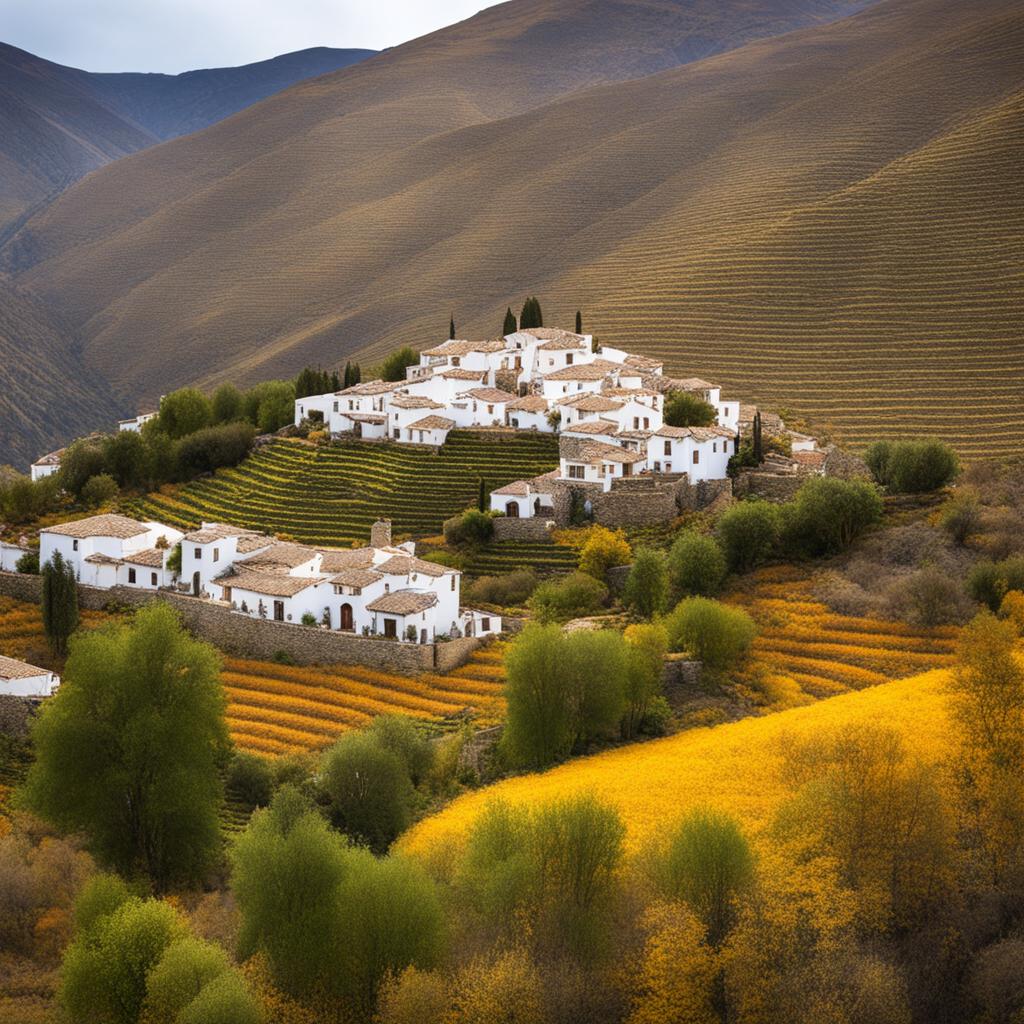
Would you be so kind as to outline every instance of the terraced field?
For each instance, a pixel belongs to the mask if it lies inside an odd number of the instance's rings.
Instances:
[[[484,546],[468,555],[463,564],[464,572],[470,576],[497,575],[523,568],[532,568],[540,575],[570,572],[576,569],[578,562],[578,553],[574,548],[553,543],[505,541]]]
[[[795,566],[765,568],[743,583],[743,591],[729,595],[727,600],[746,609],[757,621],[761,631],[754,643],[752,661],[739,680],[767,693],[776,701],[791,702],[828,697],[951,665],[958,632],[957,627],[916,628],[885,619],[838,615],[812,597],[812,576]]]
[[[41,608],[36,604],[19,601],[0,595],[0,654],[24,660],[49,668],[52,664],[42,620]],[[104,612],[83,609],[80,613],[80,624],[82,628],[94,628],[111,620],[112,616]]]
[[[278,441],[261,448],[238,467],[185,486],[172,495],[155,494],[125,503],[124,512],[140,517],[153,518],[181,528],[191,528],[203,521],[221,521],[274,533],[285,533],[298,541],[341,547],[367,542],[371,523],[379,517],[391,518],[395,534],[438,534],[444,520],[477,502],[481,478],[488,490],[517,479],[546,473],[557,465],[557,440],[554,436],[521,434],[489,437],[471,432],[453,431],[439,452],[407,445],[352,443],[330,448],[315,448],[301,443]]]
[[[236,746],[268,757],[323,748],[346,730],[367,725],[376,714],[400,713],[434,722],[472,708],[477,712],[476,721],[485,725],[497,720],[503,712],[502,686],[504,682],[503,645],[493,644],[477,651],[468,664],[445,675],[426,674],[415,677],[398,676],[358,666],[297,667],[227,657],[222,678],[228,698],[227,722]]]

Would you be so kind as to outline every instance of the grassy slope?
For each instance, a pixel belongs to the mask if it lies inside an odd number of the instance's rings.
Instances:
[[[443,811],[416,825],[401,841],[402,848],[425,856],[459,842],[485,803],[495,797],[515,802],[544,801],[583,791],[593,792],[619,807],[628,829],[627,843],[634,848],[694,805],[708,804],[732,812],[754,836],[766,826],[782,795],[775,773],[786,737],[817,734],[821,730],[855,722],[868,722],[897,729],[904,735],[909,751],[932,761],[942,757],[949,741],[943,689],[947,672],[935,671],[760,718],[750,718],[731,724],[692,730],[667,738],[622,748],[567,763],[544,773],[513,778],[461,797]]]
[[[856,442],[886,433],[932,431],[946,434],[967,454],[1007,452],[1020,442],[1024,424],[1007,411],[1024,384],[1024,357],[1019,310],[1024,199],[1019,173],[1024,12],[1009,0],[904,0],[879,4],[842,21],[758,42],[661,74],[592,89],[523,113],[523,93],[550,100],[550,53],[523,46],[529,5],[507,5],[482,14],[493,45],[484,48],[473,22],[295,90],[193,139],[129,159],[82,184],[24,231],[6,253],[28,283],[87,323],[91,358],[121,385],[156,393],[170,382],[274,374],[361,349],[370,357],[399,342],[432,342],[452,305],[462,334],[493,336],[501,310],[528,291],[543,295],[551,322],[582,306],[588,329],[667,357],[670,370],[720,379],[732,392],[793,407]],[[611,47],[602,37],[572,51],[582,65]],[[438,93],[412,89],[427,68],[436,72]],[[591,81],[576,64],[564,74],[580,86]]]

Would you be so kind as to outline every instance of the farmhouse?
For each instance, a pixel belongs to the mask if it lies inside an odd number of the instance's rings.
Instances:
[[[182,536],[181,532],[159,523],[137,521],[117,514],[103,514],[42,529],[40,533],[40,565],[46,564],[58,551],[72,567],[79,582],[96,587],[108,588],[117,585],[153,590],[171,585],[174,577],[167,564],[171,551]]]
[[[51,671],[14,659],[0,655],[0,696],[7,696],[27,698],[41,698],[50,696],[60,683],[60,679]]]
[[[31,465],[30,470],[31,481],[37,481],[54,474],[59,471],[61,464],[61,459],[65,449],[62,448],[43,456]]]
[[[509,517],[518,518],[550,518],[554,512],[553,484],[559,474],[555,471],[530,479],[516,481],[494,490],[490,494],[490,508]]]

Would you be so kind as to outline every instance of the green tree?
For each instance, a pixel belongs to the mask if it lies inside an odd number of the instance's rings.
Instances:
[[[626,705],[625,684],[628,673],[627,647],[620,634],[611,630],[579,630],[562,637],[556,648],[558,671],[568,703],[570,721],[573,733],[572,747],[581,748],[594,741],[609,738],[618,730]]]
[[[762,426],[762,420],[760,410],[757,410],[754,417],[752,434],[753,433],[752,450],[754,465],[761,465],[764,461],[764,446]]]
[[[226,785],[230,792],[234,794],[251,807],[263,807],[269,804],[273,791],[273,773],[267,760],[255,754],[244,751],[237,751],[232,758],[226,777]]]
[[[275,980],[289,994],[306,997],[329,982],[343,944],[344,922],[338,912],[337,892],[347,869],[349,850],[345,839],[333,831],[292,786],[284,786],[275,796],[269,808],[255,811],[246,830],[236,839],[230,855],[232,867],[231,886],[241,914],[239,953],[244,959],[260,949],[267,954]]]
[[[746,500],[729,507],[718,520],[716,535],[724,551],[729,570],[736,572],[748,572],[766,559],[772,552],[779,538],[780,514],[776,506],[761,500]]]
[[[246,418],[257,427],[260,433],[273,433],[294,421],[294,383],[290,381],[265,381],[248,390],[243,397],[243,410]]]
[[[725,937],[734,918],[737,899],[753,881],[754,869],[753,854],[736,821],[728,815],[709,808],[696,808],[688,813],[671,833],[651,851],[649,865],[652,880],[661,898],[686,902],[705,925],[710,944],[718,946]]]
[[[528,297],[525,301],[519,319],[519,326],[520,330],[543,327],[543,318],[539,300],[535,297]]]
[[[667,562],[669,579],[673,592],[677,597],[693,595],[712,596],[718,593],[727,574],[726,559],[721,547],[714,538],[688,530],[681,533],[674,542],[669,552]]]
[[[332,819],[336,825],[358,841],[364,842],[377,851],[383,851],[410,823],[413,792],[408,770],[400,756],[382,744],[380,734],[354,731],[342,735],[326,753],[323,758],[321,787],[329,799]]]
[[[664,611],[668,600],[668,572],[664,555],[655,548],[640,548],[636,553],[623,592],[623,603],[637,616],[648,619]]]
[[[69,493],[77,497],[89,479],[106,471],[106,460],[102,443],[94,439],[85,438],[77,440],[70,445],[61,456],[61,465],[57,475],[61,487]]]
[[[213,417],[212,404],[205,394],[194,388],[181,388],[165,396],[161,401],[158,422],[159,428],[172,439],[178,439],[210,425]]]
[[[177,1019],[176,1024],[261,1024],[263,1015],[257,1002],[247,989],[243,980],[237,972],[232,970],[221,973],[207,983],[183,1010]]]
[[[124,488],[142,486],[148,481],[148,471],[146,443],[140,431],[129,430],[119,431],[104,441],[104,457],[105,471],[114,478],[118,486]]]
[[[664,621],[670,649],[674,651],[686,651],[702,662],[707,669],[713,672],[725,670],[741,658],[747,651],[757,632],[754,622],[746,612],[703,597],[692,597],[682,600]]]
[[[231,423],[243,418],[243,397],[239,389],[232,384],[226,383],[219,386],[214,393],[211,400],[212,420],[214,424],[219,425]]]
[[[515,316],[512,312],[510,307],[508,307],[505,314],[502,329],[502,336],[506,336],[517,332],[518,328]]]
[[[450,317],[449,332],[449,340],[454,340],[456,336],[456,331],[453,313]]]
[[[187,479],[223,467],[234,466],[241,462],[251,450],[255,435],[254,426],[245,422],[233,422],[196,431],[179,442],[177,448],[177,464],[180,474]]]
[[[57,551],[42,569],[42,614],[44,629],[51,647],[58,654],[65,654],[69,639],[79,625],[79,614],[77,584],[73,566]]]
[[[1024,590],[1024,555],[1009,557],[1000,561],[982,560],[975,564],[968,575],[967,586],[969,592],[974,599],[984,604],[993,612],[998,611],[1005,596],[1009,591]]]
[[[796,551],[814,556],[836,553],[844,550],[869,527],[881,519],[883,511],[883,503],[876,487],[863,480],[846,480],[828,477],[813,477],[801,486],[793,502],[784,507],[782,531],[787,546]]]
[[[82,502],[88,507],[97,508],[110,502],[118,495],[118,483],[110,474],[104,473],[90,478],[82,488],[81,495]]]
[[[629,626],[625,631],[623,637],[626,642],[626,668],[624,693],[626,709],[622,719],[622,733],[626,739],[632,738],[641,728],[654,699],[662,695],[664,660],[668,647],[667,633],[661,624],[643,623]]]
[[[125,882],[116,874],[100,872],[91,877],[84,885],[75,902],[73,919],[76,934],[83,934],[92,930],[100,919],[110,915],[130,898],[131,894]]]
[[[469,508],[464,512],[445,521],[442,527],[446,543],[452,547],[475,547],[487,543],[493,537],[494,527],[493,518],[489,513],[476,508]]]
[[[981,527],[981,502],[977,491],[972,488],[958,487],[955,492],[942,508],[939,521],[941,527],[947,532],[957,545],[963,546]]]
[[[177,1024],[180,1014],[199,994],[206,985],[220,975],[231,970],[229,958],[221,947],[186,934],[170,944],[149,972],[146,981],[145,1016],[147,1024]]]
[[[59,1000],[72,1021],[84,1024],[137,1024],[146,996],[147,976],[169,946],[186,934],[185,924],[171,905],[154,899],[144,900],[132,897],[126,900],[111,913],[96,920],[89,930],[78,933],[65,953],[62,967]]]
[[[414,786],[418,786],[429,774],[434,759],[432,743],[417,726],[414,720],[408,716],[399,714],[385,714],[374,717],[369,727],[370,734],[374,736],[384,749],[397,755],[404,765],[410,779]]]
[[[419,361],[419,357],[416,351],[409,346],[403,346],[389,355],[382,363],[380,373],[381,378],[386,381],[401,381],[406,379],[406,367],[417,365]]]
[[[16,571],[20,574],[29,574],[36,575],[40,573],[39,559],[39,555],[37,551],[25,551],[18,559],[15,565]]]
[[[32,481],[29,477],[12,471],[0,477],[0,518],[9,523],[27,523],[55,507],[58,502],[58,493],[62,485],[60,473]]]
[[[876,481],[893,493],[921,493],[933,491],[944,486],[954,478],[959,470],[959,463],[954,451],[944,441],[922,440],[880,441],[872,444],[865,453],[865,460]]]
[[[130,624],[75,637],[57,696],[49,700],[34,723],[32,733],[36,759],[26,780],[25,795],[29,807],[64,829],[85,831],[95,852],[105,861],[128,873],[142,867],[158,887],[200,877],[217,856],[220,842],[218,812],[221,800],[220,771],[228,745],[217,651],[187,635],[172,608],[161,602],[139,610]]]
[[[582,322],[581,311],[577,309],[575,316],[575,324],[574,329],[576,334],[582,334]]]
[[[545,581],[537,586],[527,603],[528,608],[541,623],[564,621],[580,616],[594,613],[600,609],[608,594],[608,588],[602,583],[584,572],[573,572],[559,579]]]
[[[674,391],[665,402],[663,418],[665,424],[677,427],[704,427],[714,425],[717,421],[717,412],[714,406],[692,393],[684,391]]]

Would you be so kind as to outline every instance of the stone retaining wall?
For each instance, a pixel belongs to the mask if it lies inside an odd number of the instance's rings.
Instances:
[[[745,470],[736,478],[734,492],[737,498],[755,497],[775,502],[786,502],[792,500],[798,490],[809,477],[803,474],[781,474],[752,470]]]
[[[480,643],[480,638],[462,638],[430,645],[422,645],[357,636],[323,629],[248,617],[207,600],[166,591],[155,592],[119,586],[103,589],[78,585],[80,607],[99,610],[112,602],[138,608],[157,599],[166,601],[179,612],[185,626],[195,635],[236,656],[267,660],[283,651],[298,664],[353,664],[406,674],[430,671],[447,672],[465,663]],[[41,577],[0,572],[0,593],[16,599],[38,603],[41,599]]]
[[[493,520],[495,541],[520,541],[541,542],[550,540],[548,525],[553,519],[543,515],[535,518],[523,518],[504,516],[498,516]]]
[[[692,688],[698,685],[701,679],[702,665],[701,661],[681,660],[674,660],[670,659],[665,661],[663,672],[663,683],[667,689],[678,687]]]

